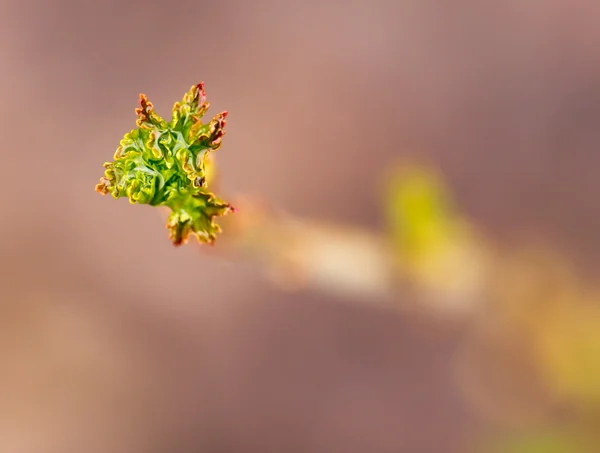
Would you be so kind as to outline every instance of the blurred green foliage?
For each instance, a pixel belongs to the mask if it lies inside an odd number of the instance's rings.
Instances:
[[[557,430],[541,432],[534,432],[518,435],[511,436],[495,443],[490,447],[484,449],[485,453],[592,453],[597,450],[593,449],[574,434],[557,429]]]
[[[413,164],[399,167],[390,180],[389,199],[387,206],[387,213],[391,233],[400,253],[413,257],[423,256],[435,251],[444,246],[452,237],[456,229],[454,207],[447,189],[438,175],[430,169],[423,166]]]
[[[527,341],[521,346],[530,353],[540,386],[548,389],[554,402],[570,409],[568,420],[581,429],[581,434],[591,443],[582,444],[580,434],[552,429],[542,432],[537,429],[521,431],[516,436],[508,429],[508,438],[500,443],[491,440],[483,451],[494,453],[587,453],[600,450],[588,448],[595,441],[600,446],[600,361],[600,293],[595,283],[581,278],[568,258],[548,244],[522,243],[515,248],[496,245],[483,239],[474,226],[460,215],[449,189],[438,172],[428,166],[409,163],[399,167],[390,180],[386,208],[390,236],[396,248],[402,272],[410,277],[424,294],[434,292],[438,309],[451,301],[472,297],[475,303],[469,307],[494,319],[493,323],[506,344],[510,344],[516,333]],[[475,334],[469,341],[485,341]],[[503,400],[497,407],[507,407]],[[531,378],[523,374],[522,379]]]

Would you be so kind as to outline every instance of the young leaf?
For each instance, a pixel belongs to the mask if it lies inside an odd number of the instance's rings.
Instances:
[[[194,235],[201,243],[213,243],[221,229],[213,219],[235,210],[230,204],[219,199],[208,190],[205,162],[209,153],[218,149],[221,145],[225,130],[227,112],[218,113],[209,123],[202,123],[202,118],[210,106],[206,99],[203,82],[191,87],[180,102],[174,104],[171,121],[167,122],[154,111],[152,104],[144,94],[140,94],[140,107],[136,109],[138,127],[125,135],[114,155],[114,161],[104,163],[105,172],[95,190],[104,195],[110,194],[115,199],[127,197],[132,204],[147,204],[153,206],[165,206],[173,210],[167,223],[174,246],[186,243],[189,236]]]

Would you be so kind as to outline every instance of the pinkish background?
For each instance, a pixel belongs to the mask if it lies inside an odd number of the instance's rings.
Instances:
[[[159,112],[168,116],[172,103],[197,81],[204,79],[212,111],[229,110],[228,133],[218,154],[223,194],[255,194],[297,215],[382,229],[380,178],[399,156],[428,155],[443,168],[463,209],[494,238],[504,241],[529,230],[568,251],[593,274],[599,250],[600,125],[600,3],[586,0],[430,1],[258,1],[206,2],[100,1],[0,1],[0,172],[0,453],[240,452],[333,453],[462,452],[481,427],[451,382],[449,360],[461,332],[407,317],[370,312],[308,290],[293,295],[276,291],[250,264],[205,257],[196,247],[173,248],[155,211],[100,197],[93,188],[124,133],[134,126],[138,92],[146,93]]]

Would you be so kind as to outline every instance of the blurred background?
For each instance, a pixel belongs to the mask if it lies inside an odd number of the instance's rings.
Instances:
[[[265,452],[586,452],[600,449],[600,294],[594,286],[599,269],[600,119],[600,3],[586,0],[326,1],[105,1],[97,2],[0,0],[0,161],[0,453]],[[240,212],[227,218],[216,247],[172,246],[158,210],[100,196],[93,189],[123,135],[134,127],[138,93],[146,93],[159,113],[168,118],[172,104],[199,80],[204,80],[212,114],[228,109],[227,135],[216,157],[220,197],[239,205]]]

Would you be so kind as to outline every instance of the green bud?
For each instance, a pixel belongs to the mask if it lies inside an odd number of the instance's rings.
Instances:
[[[194,235],[201,243],[213,243],[221,229],[213,220],[234,210],[231,205],[217,198],[208,190],[205,163],[210,152],[219,149],[224,135],[227,112],[218,113],[210,122],[203,124],[202,119],[210,105],[206,100],[203,82],[191,87],[180,102],[174,104],[171,121],[167,122],[154,111],[152,104],[144,94],[140,94],[140,107],[136,109],[138,127],[125,135],[114,155],[114,160],[104,164],[105,172],[95,190],[104,195],[110,194],[116,199],[126,196],[132,204],[144,204],[169,207],[172,211],[167,224],[171,239],[176,246],[185,243],[190,235]]]

